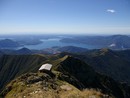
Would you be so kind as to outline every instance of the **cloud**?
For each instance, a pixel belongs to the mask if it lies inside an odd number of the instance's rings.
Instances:
[[[116,11],[113,9],[107,9],[107,12],[111,13],[115,13]]]

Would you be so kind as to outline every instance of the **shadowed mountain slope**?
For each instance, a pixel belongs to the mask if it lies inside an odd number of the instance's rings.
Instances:
[[[104,92],[110,95],[113,95],[117,97],[118,98],[124,98],[122,97],[127,96],[126,98],[129,96],[130,96],[129,93],[130,95],[129,89],[125,89],[124,91],[128,93],[128,95],[126,94],[122,91],[124,87],[119,83],[118,83],[112,79],[104,75],[98,73],[93,70],[94,69],[89,66],[89,65],[77,58],[75,58],[71,56],[66,56],[63,58],[61,59],[65,59],[64,60],[56,65],[56,70],[60,71],[61,73],[62,71],[62,75],[59,78],[62,80],[66,81],[80,89],[91,88],[96,88],[94,89],[98,88],[102,90]],[[76,83],[78,84],[75,84]]]
[[[42,65],[41,64],[47,60],[47,58],[43,56],[37,55],[5,55],[1,57],[0,58],[0,88],[1,88],[7,83],[16,77],[21,75],[25,73],[32,72],[37,72],[38,68]]]
[[[96,50],[92,50],[82,53],[73,54],[69,53],[63,53],[58,56],[62,56],[67,54],[74,55],[72,56],[77,57],[84,61],[95,69],[96,71],[111,77],[116,80],[122,82],[126,82],[130,84],[130,50],[118,51],[114,51],[107,49],[100,49]]]

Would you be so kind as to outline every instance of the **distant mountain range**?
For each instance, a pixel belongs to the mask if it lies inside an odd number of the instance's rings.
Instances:
[[[4,49],[8,49],[13,48],[11,49],[15,48],[14,49],[19,47],[23,47],[25,45],[36,45],[41,43],[44,42],[37,39],[35,39],[31,40],[33,39],[24,40],[20,41],[22,40],[19,41],[18,39],[18,41],[10,39],[3,39],[1,40],[0,41],[0,48]]]
[[[38,54],[55,54],[63,52],[76,53],[80,53],[88,51],[88,49],[79,47],[72,46],[68,46],[60,47],[56,46],[58,47],[47,48],[40,50],[31,50],[27,48],[22,48],[17,50],[9,49],[0,49],[0,55],[8,54],[9,55],[15,55],[13,54],[17,55],[15,54],[19,55],[34,54],[40,53]]]
[[[18,47],[22,46],[18,43],[10,39],[2,39],[4,40],[0,40],[0,48],[10,48]]]
[[[99,48],[104,48],[115,49],[119,50],[122,49],[126,49],[130,48],[130,37],[125,35],[114,35],[112,36],[82,36],[70,38],[65,38],[60,40],[61,42],[68,43],[81,43],[83,44],[97,46]]]

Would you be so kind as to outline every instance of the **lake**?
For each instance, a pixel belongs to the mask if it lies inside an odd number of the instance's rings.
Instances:
[[[61,46],[59,47],[68,46],[75,46],[89,49],[93,49],[97,48],[97,46],[93,46],[84,44],[74,43],[66,43],[60,42],[60,38],[51,38],[49,39],[42,39],[40,40],[44,42],[43,43],[36,45],[25,45],[24,47],[28,48],[29,49],[34,49],[39,50],[47,48],[50,48],[56,46]],[[21,48],[22,48],[22,47],[21,46]]]

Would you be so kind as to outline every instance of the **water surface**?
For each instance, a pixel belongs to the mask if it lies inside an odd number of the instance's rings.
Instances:
[[[68,46],[75,46],[89,49],[93,49],[98,48],[97,46],[93,46],[79,43],[66,43],[60,42],[60,38],[53,38],[49,39],[42,39],[40,40],[44,42],[43,43],[36,45],[27,45],[23,46],[29,49],[35,49],[40,50],[41,49],[50,48],[56,46],[61,46],[59,47]]]

